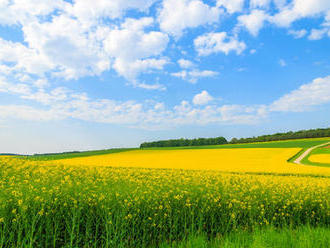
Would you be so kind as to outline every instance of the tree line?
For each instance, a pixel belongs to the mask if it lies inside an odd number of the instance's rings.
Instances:
[[[140,148],[157,147],[172,147],[189,146],[193,146],[214,145],[219,145],[228,143],[226,139],[223,137],[218,137],[214,138],[206,138],[186,139],[182,139],[184,138],[178,139],[163,140],[151,142],[145,142],[140,145]]]
[[[324,129],[318,129],[302,130],[294,132],[290,131],[290,132],[281,133],[277,133],[269,135],[264,135],[255,137],[245,138],[241,138],[239,139],[235,138],[231,139],[230,143],[232,144],[247,143],[259,142],[274,141],[285,140],[294,139],[313,138],[326,137],[330,137],[330,128],[326,128]]]
[[[277,133],[269,135],[264,135],[255,137],[245,138],[233,138],[229,143],[224,137],[208,138],[184,139],[185,138],[177,139],[164,140],[149,142],[145,142],[140,145],[140,148],[161,147],[169,147],[192,146],[214,145],[231,144],[248,143],[259,142],[276,141],[283,140],[296,139],[309,138],[330,137],[330,128],[326,128],[322,129],[318,129],[302,130],[294,132],[293,131],[282,133]]]

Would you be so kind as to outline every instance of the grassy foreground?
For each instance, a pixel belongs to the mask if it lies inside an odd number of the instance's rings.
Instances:
[[[0,247],[158,247],[162,244],[170,244],[197,235],[216,241],[216,237],[227,237],[236,232],[251,232],[265,228],[299,228],[307,225],[314,228],[329,228],[330,224],[330,178],[301,175],[291,176],[235,174],[210,171],[202,171],[99,167],[45,166],[40,162],[9,158],[1,158],[0,163],[0,242]]]
[[[330,229],[326,228],[314,228],[307,226],[303,226],[295,229],[289,228],[277,229],[272,227],[256,230],[253,232],[240,231],[231,233],[225,236],[219,236],[210,240],[206,236],[200,235],[193,235],[187,238],[183,241],[175,242],[168,244],[164,243],[158,247],[163,248],[171,248],[175,247],[180,248],[254,248],[286,248],[290,247],[295,248],[325,248],[330,247]]]

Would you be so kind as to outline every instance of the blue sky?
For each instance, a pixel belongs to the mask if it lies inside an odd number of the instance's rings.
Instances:
[[[186,137],[186,138],[223,136],[229,139],[233,137],[244,137],[293,130],[330,127],[330,0],[134,0],[93,1],[89,0],[66,1],[62,0],[0,0],[0,152],[35,153],[137,146],[142,142],[151,140]]]

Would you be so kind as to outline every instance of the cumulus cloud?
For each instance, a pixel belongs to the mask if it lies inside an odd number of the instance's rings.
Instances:
[[[307,34],[307,30],[306,29],[303,29],[299,30],[289,30],[288,33],[294,37],[296,39],[302,38],[303,37]]]
[[[217,33],[211,32],[198,37],[194,40],[194,44],[195,48],[200,56],[205,56],[209,55],[213,53],[217,53],[221,52],[226,54],[226,55],[230,53],[232,51],[236,52],[236,54],[240,54],[245,50],[246,46],[245,42],[239,41],[234,37],[232,37],[228,36],[226,32],[221,32]]]
[[[323,37],[327,35],[329,38],[330,36],[330,27],[328,28],[316,29],[312,29],[311,32],[308,37],[309,40],[319,40],[323,38]]]
[[[257,36],[259,32],[259,30],[263,27],[265,20],[266,22],[269,18],[269,16],[265,11],[256,9],[252,11],[251,12],[251,13],[246,15],[242,15],[238,17],[238,25],[243,27],[247,29],[253,36]]]
[[[181,68],[186,69],[192,68],[195,67],[195,64],[189,60],[184,59],[180,59],[179,61],[178,59],[178,63]]]
[[[228,13],[233,14],[233,13],[242,11],[244,6],[244,0],[218,0],[217,2],[217,6],[221,6],[225,7]]]
[[[250,0],[250,4],[249,2],[250,8],[268,8],[271,2],[271,0]]]
[[[128,19],[122,24],[120,29],[111,30],[104,41],[105,50],[110,57],[114,58],[114,69],[122,76],[129,80],[135,80],[140,73],[155,69],[162,69],[167,62],[167,59],[161,58],[150,58],[161,54],[166,48],[169,41],[167,34],[155,31],[146,32],[144,31],[146,27],[150,27],[154,22],[153,18],[147,18],[135,19]]]
[[[31,91],[29,86],[25,84],[20,83],[14,84],[8,83],[6,79],[2,77],[0,77],[0,92],[2,92],[12,94],[29,94]]]
[[[25,36],[25,40],[28,44],[30,49],[33,49],[37,57],[45,58],[47,67],[52,69],[54,75],[66,78],[67,79],[76,79],[88,75],[97,75],[110,68],[110,62],[109,57],[105,54],[97,41],[91,38],[89,33],[82,29],[79,22],[65,15],[60,15],[53,18],[51,22],[32,22],[26,25],[22,29]]]
[[[171,76],[175,77],[180,78],[187,81],[191,83],[196,83],[200,78],[213,77],[218,75],[218,72],[213,71],[209,70],[202,70],[196,69],[196,65],[191,61],[189,60],[181,59],[177,61],[179,65],[179,66],[184,70],[172,73],[171,72]]]
[[[216,7],[212,7],[206,4],[199,0],[182,0],[178,1],[174,0],[164,0],[159,14],[158,21],[159,21],[161,30],[170,34],[178,38],[182,35],[183,31],[187,28],[194,28],[202,25],[216,23],[218,22],[220,14],[222,13],[221,9]]]
[[[4,40],[0,36],[0,62],[10,63],[12,65],[9,67],[7,67],[7,71],[11,73],[14,71],[24,72],[29,73],[41,75],[50,70],[54,67],[45,56],[36,53],[36,51],[18,42],[13,42]]]
[[[180,78],[187,81],[191,83],[196,83],[200,78],[213,77],[218,75],[219,73],[214,71],[208,70],[199,70],[195,69],[190,71],[184,70],[178,72],[172,73],[171,74],[172,76]]]
[[[62,120],[68,117],[59,111],[57,111],[53,109],[47,109],[35,108],[30,106],[24,105],[0,105],[0,120],[3,119],[17,119],[33,121],[43,121]]]
[[[273,102],[270,106],[270,110],[273,111],[296,112],[307,111],[310,107],[330,102],[330,76],[327,76],[323,78],[315,78],[312,82],[305,84],[301,86],[297,89],[283,96],[277,100]]]
[[[193,103],[196,105],[204,105],[208,103],[214,99],[206,90],[203,90],[201,93],[197,94],[193,97]]]
[[[274,0],[274,5],[278,11],[273,14],[273,11],[269,11],[271,0],[251,0],[249,4],[251,11],[250,13],[242,15],[237,18],[238,22],[238,26],[246,28],[253,36],[257,36],[259,32],[263,27],[266,22],[273,24],[279,27],[289,28],[293,22],[305,18],[315,18],[324,16],[326,19],[330,10],[330,2],[327,0],[294,0],[290,2],[283,0]],[[306,35],[307,31],[302,29],[303,30],[289,30],[288,34],[290,34],[295,38],[300,38]],[[314,30],[315,36],[313,37],[318,37],[322,36],[327,33],[322,29]]]
[[[254,124],[267,117],[268,113],[266,105],[244,106],[246,105],[224,105],[220,107],[219,106],[218,110],[221,114],[222,118],[223,123],[249,124]]]
[[[140,85],[144,88],[157,88],[145,84],[137,83],[137,77],[142,73],[150,73],[156,70],[163,69],[164,65],[168,63],[168,58],[160,56],[167,46],[169,39],[167,35],[161,32],[149,30],[155,23],[152,17],[137,19],[127,18],[123,21],[108,23],[106,18],[121,18],[127,10],[134,9],[140,11],[147,11],[156,0],[140,0],[124,1],[120,0],[104,1],[76,0],[71,3],[60,0],[48,1],[26,0],[23,5],[21,0],[1,1],[0,9],[5,11],[0,13],[0,24],[19,24],[24,36],[24,43],[7,41],[0,38],[0,65],[3,70],[12,73],[26,73],[25,78],[31,74],[43,77],[47,74],[51,76],[68,80],[77,79],[87,76],[100,76],[103,72],[113,69],[120,75],[124,77],[135,85]],[[11,66],[3,65],[1,62],[9,62]],[[20,16],[14,20],[15,15]],[[146,27],[149,31],[145,32]]]
[[[89,26],[97,23],[99,19],[109,18],[113,19],[122,17],[127,10],[134,9],[143,12],[147,11],[150,7],[156,0],[132,0],[128,1],[122,0],[96,0],[98,1],[90,0],[74,0],[73,5],[67,8],[67,12],[72,15],[76,17],[79,21],[85,25]]]
[[[67,118],[89,121],[123,124],[141,127],[148,126],[168,126],[192,124],[225,123],[252,123],[261,118],[265,118],[270,111],[305,111],[311,107],[329,102],[329,77],[319,78],[280,98],[269,105],[246,106],[242,105],[218,105],[207,91],[203,91],[188,101],[184,101],[172,108],[168,108],[162,103],[155,102],[151,105],[145,101],[116,101],[109,99],[92,99],[85,93],[74,92],[65,87],[60,87],[53,82],[76,79],[88,76],[99,76],[112,69],[119,75],[129,81],[132,86],[150,90],[165,90],[166,86],[155,81],[139,80],[140,75],[164,70],[172,60],[164,55],[170,43],[170,37],[174,37],[172,48],[185,31],[205,25],[213,25],[217,28],[222,14],[238,16],[238,26],[246,28],[255,37],[266,22],[282,27],[289,27],[294,22],[303,18],[325,18],[320,26],[308,31],[304,29],[298,30],[290,29],[286,32],[296,38],[307,36],[311,40],[317,40],[330,35],[330,2],[326,0],[296,0],[289,2],[285,0],[274,0],[275,10],[269,11],[270,0],[252,0],[248,2],[243,0],[218,0],[214,6],[201,0],[163,0],[158,6],[158,10],[155,17],[145,17],[127,18],[126,14],[133,9],[137,17],[148,15],[150,8],[157,0],[116,0],[108,1],[76,0],[72,1],[56,0],[0,0],[0,25],[9,25],[22,31],[22,40],[16,38],[11,41],[0,38],[0,94],[10,94],[19,98],[21,102],[32,103],[34,107],[26,105],[0,105],[0,118],[20,118],[26,120],[61,120]],[[232,52],[240,55],[246,48],[246,44],[239,39],[235,28],[233,37],[225,32],[209,32],[201,35],[194,40],[194,47],[200,57],[216,53],[228,54]],[[179,59],[177,62],[181,69],[177,72],[170,73],[170,75],[194,83],[203,78],[218,76],[216,71],[198,69],[196,64],[186,59]],[[286,65],[285,61],[279,60],[280,65]],[[252,55],[257,50],[253,49],[249,51]]]
[[[163,85],[158,83],[153,84],[149,84],[137,82],[133,82],[133,85],[136,87],[148,90],[156,90],[165,91],[166,89],[167,88]]]
[[[103,19],[108,18],[114,19],[123,17],[126,11],[133,9],[142,12],[146,12],[156,0],[131,0],[127,1],[119,0],[99,0],[95,1],[91,0],[73,0],[72,3],[62,0],[2,0],[0,3],[0,24],[12,25],[17,24],[24,24],[36,19],[36,17],[41,17],[46,16],[56,11],[64,12],[78,20],[85,28],[88,27],[99,24]]]
[[[37,19],[37,17],[42,17],[46,16],[50,14],[56,10],[63,10],[69,4],[62,0],[44,0],[40,1],[36,0],[0,0],[0,24],[9,25],[16,25],[20,24],[24,25],[24,24]]]
[[[193,97],[192,102],[187,101],[183,101],[179,104],[171,108],[166,107],[163,102],[150,101],[148,100],[139,102],[130,100],[126,101],[117,101],[109,99],[91,99],[86,93],[73,91],[62,87],[48,90],[46,89],[34,89],[30,87],[29,92],[19,91],[14,93],[27,102],[26,105],[0,105],[0,120],[7,119],[19,119],[33,121],[46,121],[61,120],[69,118],[90,122],[120,124],[135,128],[160,129],[172,128],[179,125],[206,125],[212,123],[229,123],[250,124],[255,122],[264,117],[262,112],[257,111],[258,107],[252,107],[236,104],[234,108],[229,105],[218,106],[217,104],[210,104],[214,98],[207,91],[203,91]],[[35,107],[33,103],[39,103],[39,107]],[[31,102],[34,106],[30,106]]]
[[[269,105],[264,104],[256,105],[239,105],[233,104],[219,105],[209,93],[205,90],[193,97],[192,102],[184,101],[171,108],[166,107],[163,102],[147,101],[138,102],[136,101],[117,101],[109,99],[90,99],[86,93],[74,92],[65,88],[56,88],[52,90],[33,90],[31,87],[29,91],[12,90],[16,94],[27,101],[36,102],[40,103],[41,107],[32,107],[28,105],[0,105],[0,120],[12,118],[34,121],[42,121],[61,120],[69,118],[91,122],[108,123],[125,125],[136,128],[172,128],[179,125],[205,125],[213,123],[220,124],[253,124],[266,118],[270,113],[275,111],[284,112],[296,112],[309,110],[313,106],[330,103],[330,76],[322,78],[318,78],[281,97]],[[0,86],[0,91],[6,88]]]
[[[294,0],[292,3],[288,4],[282,8],[280,12],[276,14],[271,18],[271,22],[272,22],[279,26],[284,27],[288,27],[295,21],[302,18],[311,17],[316,16],[322,14],[326,14],[330,9],[330,1],[326,0]]]

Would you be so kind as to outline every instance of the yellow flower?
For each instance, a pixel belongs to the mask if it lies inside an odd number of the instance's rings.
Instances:
[[[43,216],[44,214],[44,209],[41,209],[38,213],[39,216]]]

